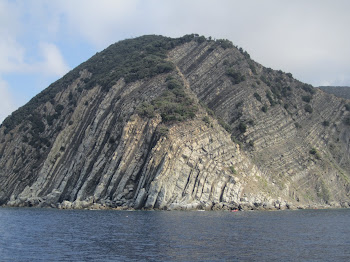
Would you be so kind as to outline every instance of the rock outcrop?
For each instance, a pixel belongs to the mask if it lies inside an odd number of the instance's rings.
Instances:
[[[8,206],[33,206],[66,208],[205,209],[278,209],[328,206],[350,207],[350,101],[337,98],[296,80],[289,74],[266,68],[250,59],[249,55],[226,40],[213,41],[194,35],[176,39],[154,36],[147,36],[120,42],[101,52],[46,89],[29,103],[5,120],[0,129],[0,204]]]

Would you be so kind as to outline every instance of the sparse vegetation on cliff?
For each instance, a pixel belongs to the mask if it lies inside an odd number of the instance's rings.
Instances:
[[[148,36],[122,41],[97,54],[48,88],[6,120],[0,130],[0,185],[0,205],[69,207],[80,208],[91,207],[178,208],[209,208],[213,206],[231,209],[241,207],[245,209],[304,207],[323,204],[350,206],[349,189],[350,173],[348,151],[350,102],[326,94],[293,78],[290,74],[264,67],[252,60],[247,52],[226,40],[214,40],[196,34],[175,39],[157,36]]]
[[[257,101],[261,102],[261,96],[257,93],[255,91],[254,96],[255,97]]]
[[[154,117],[156,112],[160,114],[163,122],[176,121],[182,121],[194,117],[196,112],[198,109],[191,98],[187,95],[184,89],[183,85],[180,81],[173,77],[169,77],[166,82],[167,84],[167,90],[165,91],[158,97],[149,103],[143,103],[138,109],[138,114],[148,117]]]
[[[312,109],[311,105],[307,104],[304,106],[305,111],[311,114],[313,111],[313,107]]]
[[[178,45],[188,42],[194,39],[195,35],[193,34],[178,38],[170,38],[161,36],[151,35],[120,41],[110,46],[101,52],[95,55],[44,90],[32,99],[24,106],[13,112],[11,116],[5,119],[2,124],[6,129],[6,133],[25,120],[41,105],[51,100],[53,101],[57,93],[67,88],[72,82],[78,78],[82,69],[92,73],[91,77],[83,78],[83,88],[90,89],[97,85],[101,86],[103,90],[109,90],[119,79],[123,77],[127,83],[152,77],[158,74],[170,72],[174,69],[174,65],[170,62],[166,60],[166,52]],[[51,125],[56,116],[48,116],[48,124]]]
[[[226,72],[226,73],[230,78],[233,85],[239,84],[240,83],[244,81],[245,81],[245,76],[241,74],[242,73],[236,71],[232,68],[228,68]]]

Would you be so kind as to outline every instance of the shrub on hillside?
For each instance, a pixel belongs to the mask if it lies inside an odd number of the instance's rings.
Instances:
[[[306,96],[302,96],[302,100],[305,102],[309,103],[311,101],[312,97],[311,95],[304,95]]]
[[[267,105],[263,105],[261,109],[264,113],[266,113],[268,109]]]
[[[241,122],[238,127],[238,130],[242,133],[246,132],[247,128],[247,125],[243,122]]]
[[[314,112],[313,111],[312,107],[308,104],[306,104],[304,108],[306,112],[310,113]]]
[[[261,102],[261,96],[257,93],[255,91],[254,96],[256,99],[257,100],[260,102]]]
[[[227,68],[226,75],[228,75],[230,77],[232,84],[236,85],[237,84],[241,83],[241,82],[245,81],[245,76],[240,73],[241,72],[236,72],[233,68],[229,68],[228,70]]]
[[[151,101],[151,103],[146,102],[141,105],[137,110],[140,115],[148,117],[153,117],[157,111],[161,116],[163,122],[176,121],[182,121],[194,117],[198,109],[193,100],[187,95],[181,82],[175,78],[169,77],[167,80],[167,90],[163,92],[160,96]]]

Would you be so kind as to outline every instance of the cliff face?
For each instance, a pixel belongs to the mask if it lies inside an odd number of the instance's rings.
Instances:
[[[337,98],[296,80],[289,74],[265,68],[251,59],[247,53],[226,41],[214,41],[195,36],[188,36],[178,39],[149,36],[116,43],[76,68],[6,120],[0,130],[0,204],[12,206],[50,206],[64,208],[97,208],[108,207],[182,209],[282,208],[330,205],[348,207],[350,202],[349,164],[350,120],[348,101]]]

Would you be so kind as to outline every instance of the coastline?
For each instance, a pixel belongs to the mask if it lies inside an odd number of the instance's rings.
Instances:
[[[346,203],[316,204],[292,205],[279,206],[279,207],[268,205],[250,205],[240,204],[237,206],[228,206],[221,203],[216,203],[211,206],[194,208],[187,205],[183,206],[178,205],[178,206],[159,208],[136,208],[128,206],[109,206],[104,204],[94,203],[86,203],[86,201],[76,201],[74,202],[64,201],[55,205],[56,204],[32,205],[1,205],[0,208],[43,208],[63,210],[104,210],[127,211],[209,211],[207,212],[214,211],[236,212],[249,211],[273,211],[296,210],[317,210],[340,209],[345,209],[350,208],[350,206]]]

